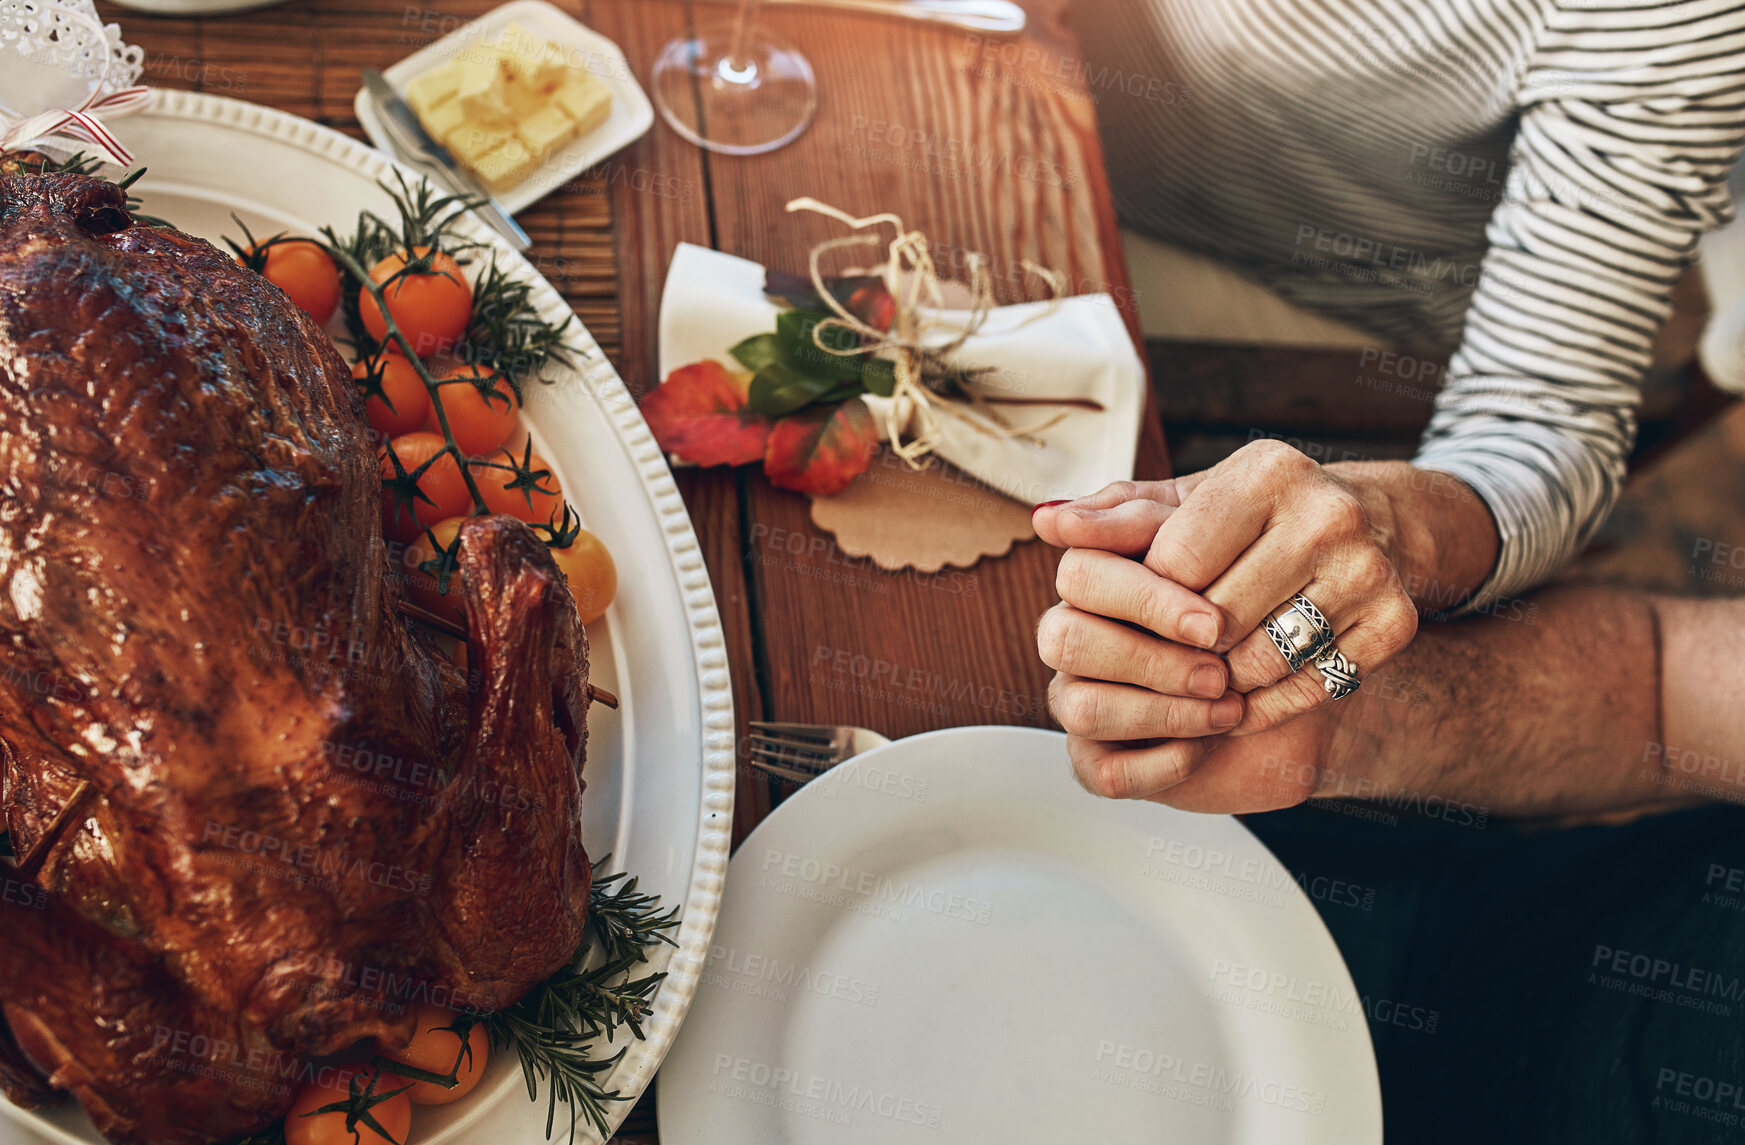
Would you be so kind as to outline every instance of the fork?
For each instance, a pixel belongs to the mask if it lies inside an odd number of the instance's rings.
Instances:
[[[849,725],[825,725],[750,721],[750,763],[764,772],[801,785],[849,758],[890,742],[889,738],[868,729]]]

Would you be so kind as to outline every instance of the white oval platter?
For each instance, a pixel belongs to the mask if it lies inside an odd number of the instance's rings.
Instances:
[[[539,452],[551,462],[586,528],[603,538],[620,567],[619,593],[607,616],[589,628],[594,683],[619,694],[620,709],[592,708],[583,831],[591,856],[612,855],[610,868],[638,875],[642,888],[683,909],[676,950],[662,946],[652,968],[666,970],[642,1041],[623,1040],[629,1051],[604,1083],[628,1098],[614,1108],[617,1123],[647,1086],[672,1044],[697,987],[717,916],[730,845],[734,791],[733,709],[723,632],[698,540],[664,457],[612,364],[577,320],[571,326],[576,368],[548,371],[554,384],[530,386],[524,420]],[[260,238],[282,231],[314,235],[323,224],[348,231],[363,208],[392,216],[391,202],[376,183],[395,169],[383,153],[307,120],[253,104],[210,95],[159,89],[148,110],[109,124],[148,172],[135,187],[145,211],[211,241],[240,236],[232,211]],[[545,1139],[546,1095],[530,1103],[516,1063],[498,1060],[476,1094],[451,1106],[420,1109],[414,1132],[418,1145],[534,1145]],[[100,1145],[102,1140],[76,1105],[36,1115],[0,1099],[0,1115],[60,1145]],[[560,321],[573,312],[537,269],[470,216],[460,224],[463,235],[492,243],[499,263],[534,283],[533,301],[543,316]],[[0,1119],[0,1145],[31,1138],[15,1136]],[[568,1137],[561,1111],[556,1140]],[[577,1141],[599,1139],[579,1128]]]

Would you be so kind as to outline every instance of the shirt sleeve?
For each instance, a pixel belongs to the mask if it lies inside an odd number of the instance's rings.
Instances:
[[[1694,257],[1699,234],[1732,216],[1725,180],[1745,138],[1745,5],[1735,0],[1689,0],[1655,5],[1638,0],[1584,0],[1554,10],[1520,83],[1519,124],[1502,197],[1487,227],[1488,248],[1457,351],[1414,464],[1461,478],[1486,502],[1501,536],[1499,558],[1490,578],[1459,611],[1477,610],[1545,580],[1586,544],[1611,510],[1621,487],[1654,338],[1669,313],[1673,283]]]

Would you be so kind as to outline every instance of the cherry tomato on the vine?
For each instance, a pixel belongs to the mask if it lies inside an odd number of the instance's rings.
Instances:
[[[332,259],[323,248],[312,240],[294,239],[265,243],[263,276],[273,283],[319,323],[325,323],[333,314],[338,305],[341,286],[339,272]]]
[[[617,585],[617,572],[612,556],[597,536],[583,529],[569,546],[550,549],[551,554],[565,575],[583,624],[591,623],[602,616],[614,599]]]
[[[488,399],[470,379],[489,377],[493,371],[477,364],[456,368],[443,376],[436,395],[456,443],[469,456],[485,456],[502,447],[518,427],[519,399],[506,380],[499,378],[492,383]],[[433,405],[427,414],[426,429],[439,433],[436,410]]]
[[[515,517],[531,524],[561,523],[563,499],[561,487],[549,463],[539,455],[500,450],[485,463],[476,461],[472,466],[475,482],[491,512]],[[530,487],[518,484],[519,476],[515,469],[497,467],[519,463],[524,458],[528,459],[521,468],[534,475],[545,471],[545,476],[535,479]]]
[[[389,1076],[370,1067],[355,1065],[322,1069],[320,1076],[300,1093],[285,1119],[285,1145],[406,1145],[412,1118],[411,1103],[407,1094],[394,1092],[404,1087],[404,1081],[391,1085]]]
[[[427,525],[432,525],[447,518],[466,515],[474,508],[472,500],[455,458],[450,454],[439,458],[418,478],[417,486],[427,499],[413,497],[411,521],[394,488],[384,485],[383,492],[384,523],[386,535],[395,540],[410,541]],[[397,478],[393,462],[395,457],[409,477],[427,460],[446,449],[446,443],[440,435],[420,431],[404,434],[391,440],[380,454],[380,473],[385,482]]]
[[[402,560],[402,566],[407,598],[414,604],[445,619],[464,625],[466,618],[458,567],[451,567],[444,593],[439,571],[427,570],[421,566],[439,561],[443,552],[451,550],[462,524],[468,519],[464,516],[455,516],[436,523],[407,543]]]
[[[473,295],[462,268],[452,257],[439,251],[433,255],[427,270],[413,270],[384,287],[389,314],[414,351],[422,357],[450,352],[466,330],[471,314]],[[430,248],[418,246],[410,260],[403,251],[384,257],[370,269],[371,280],[378,284],[386,283],[413,261],[426,255]],[[358,301],[360,316],[367,330],[378,342],[386,339],[386,325],[380,308],[368,289],[360,286]]]
[[[385,351],[373,364],[382,393],[366,399],[365,410],[368,423],[378,434],[390,437],[414,431],[423,427],[430,410],[429,394],[415,367],[402,355]],[[361,360],[352,367],[353,378],[362,382],[370,372],[371,363]]]
[[[460,1019],[458,1014],[426,1003],[417,1008],[417,1032],[406,1048],[383,1051],[383,1056],[393,1061],[429,1073],[456,1076],[456,1084],[451,1087],[435,1082],[395,1077],[396,1081],[410,1081],[412,1086],[407,1095],[415,1105],[446,1105],[469,1094],[477,1085],[488,1061],[489,1038],[483,1023],[472,1024],[464,1043],[459,1035],[450,1028]]]

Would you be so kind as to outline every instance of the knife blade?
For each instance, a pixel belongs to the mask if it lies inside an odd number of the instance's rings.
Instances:
[[[434,174],[454,193],[470,199],[483,200],[474,209],[485,222],[498,232],[518,251],[526,251],[532,244],[527,234],[473,174],[458,163],[443,145],[429,134],[415,112],[395,90],[382,73],[375,69],[365,69],[362,74],[365,85],[376,105],[396,156]]]

